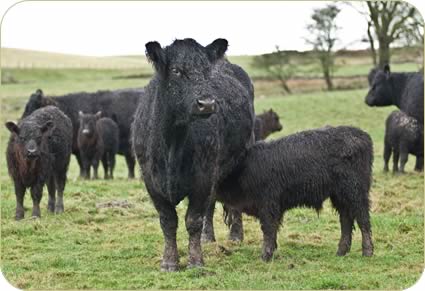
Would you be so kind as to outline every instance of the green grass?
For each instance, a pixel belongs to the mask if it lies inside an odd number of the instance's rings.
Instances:
[[[4,155],[0,156],[1,240],[1,269],[7,279],[15,286],[22,289],[144,289],[339,289],[403,289],[413,285],[420,276],[424,267],[423,175],[412,172],[414,162],[412,156],[407,166],[408,174],[400,176],[383,173],[382,153],[385,117],[395,108],[369,108],[364,103],[365,90],[296,94],[286,97],[277,94],[255,99],[256,112],[272,107],[281,117],[284,129],[270,138],[275,138],[305,129],[329,125],[355,125],[367,131],[373,137],[375,154],[371,213],[375,255],[371,258],[361,257],[361,236],[356,228],[351,254],[342,258],[335,256],[340,231],[337,215],[327,202],[319,216],[310,209],[295,209],[287,213],[278,237],[278,249],[272,263],[263,263],[260,258],[262,236],[258,222],[244,215],[245,241],[240,245],[227,240],[227,230],[223,223],[221,206],[217,207],[215,222],[217,242],[203,245],[205,268],[186,270],[188,237],[184,225],[185,201],[177,207],[179,215],[178,244],[182,270],[172,274],[159,272],[163,241],[157,214],[141,181],[126,179],[127,172],[123,158],[119,155],[115,181],[82,181],[76,179],[78,171],[74,157],[72,158],[65,195],[65,213],[61,215],[48,215],[46,193],[42,201],[42,219],[14,222],[15,200],[13,186],[7,174]],[[111,79],[112,73],[84,71],[85,77],[80,79],[79,71],[70,71],[66,77],[37,78],[31,83],[5,85],[1,87],[2,100],[1,121],[19,118],[30,92],[40,87],[50,94],[61,94],[66,92],[143,86],[148,80],[132,79]],[[96,209],[96,203],[126,199],[132,204],[132,208]],[[4,153],[8,135],[6,128],[0,127],[0,152]],[[28,193],[24,203],[29,209],[32,204]],[[220,246],[226,248],[230,253],[223,252]],[[26,78],[32,77],[29,70]]]

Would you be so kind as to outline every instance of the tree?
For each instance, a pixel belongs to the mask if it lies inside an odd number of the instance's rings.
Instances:
[[[333,49],[338,39],[337,34],[339,28],[336,24],[335,20],[340,10],[336,5],[331,4],[324,7],[326,8],[314,9],[312,16],[312,23],[307,26],[307,29],[311,35],[311,37],[306,39],[307,43],[313,45],[313,49],[316,53],[320,61],[323,74],[328,90],[333,90],[332,78],[334,67],[334,56]]]
[[[271,77],[275,79],[279,80],[282,88],[287,94],[291,94],[292,92],[287,83],[288,80],[294,75],[295,71],[295,66],[290,62],[290,58],[289,54],[284,51],[281,51],[277,45],[276,47],[276,51],[272,53],[260,55],[254,57],[252,65],[257,68],[264,71]]]
[[[381,68],[386,64],[390,64],[390,45],[395,42],[403,40],[410,42],[414,40],[423,43],[423,20],[420,14],[414,7],[407,3],[399,1],[367,1],[368,14],[369,20],[369,29],[373,26],[374,35],[377,39],[379,44],[379,60],[378,64]],[[371,45],[374,41],[371,33],[370,40],[372,37]]]

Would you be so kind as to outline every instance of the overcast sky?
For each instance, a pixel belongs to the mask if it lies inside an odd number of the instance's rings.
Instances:
[[[323,7],[332,2],[321,1],[307,2],[298,1],[276,2],[154,2],[92,2],[88,1],[70,2],[34,2],[19,3],[10,9],[4,17],[1,29],[1,46],[46,51],[84,55],[98,56],[144,54],[144,43],[155,40],[164,45],[170,44],[174,39],[190,37],[205,45],[220,37],[228,39],[230,45],[228,55],[255,54],[273,51],[276,44],[284,50],[306,50],[310,48],[303,39],[308,35],[305,28],[314,8]],[[352,8],[341,4],[342,10],[336,21],[341,28],[339,35],[341,39],[338,47],[364,48],[368,45],[358,41],[365,36],[366,26],[364,18]]]

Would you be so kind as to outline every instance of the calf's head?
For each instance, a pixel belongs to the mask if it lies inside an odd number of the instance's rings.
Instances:
[[[101,117],[101,111],[100,111],[95,114],[86,114],[81,111],[79,111],[79,120],[80,124],[79,129],[79,135],[81,135],[87,137],[91,137],[95,134],[96,130],[96,124],[97,120]]]
[[[28,160],[33,160],[38,159],[41,155],[45,141],[46,134],[53,125],[53,121],[48,121],[41,126],[32,122],[24,122],[19,126],[13,122],[9,121],[5,125],[8,130],[15,136],[14,141],[17,146],[20,156]]]
[[[265,124],[267,127],[271,132],[274,132],[282,130],[283,126],[281,125],[279,115],[271,109],[265,112],[264,113],[264,118]]]
[[[370,106],[385,106],[393,104],[392,95],[391,73],[389,65],[385,65],[383,70],[376,70],[374,74],[372,83],[369,91],[365,99],[366,104]]]
[[[211,81],[214,77],[216,66],[216,62],[223,57],[227,49],[228,43],[226,39],[218,39],[204,48],[193,39],[175,40],[170,46],[162,48],[158,42],[150,42],[146,44],[146,54],[148,59],[152,62],[155,69],[158,80],[158,96],[166,107],[172,114],[177,122],[187,122],[195,118],[208,117],[219,110],[216,89]]]

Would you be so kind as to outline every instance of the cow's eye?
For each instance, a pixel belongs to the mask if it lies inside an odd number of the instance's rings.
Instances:
[[[179,77],[180,75],[181,77],[181,71],[178,69],[174,67],[171,69],[171,70],[173,74]]]

